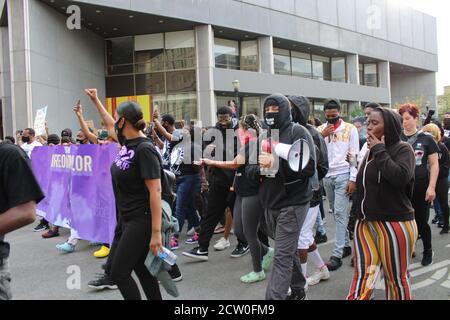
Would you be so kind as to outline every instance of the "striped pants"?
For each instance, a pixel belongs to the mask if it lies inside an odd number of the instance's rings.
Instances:
[[[403,222],[361,221],[358,220],[355,227],[354,240],[355,253],[354,258],[354,277],[347,300],[370,300],[382,267],[385,278],[386,290],[386,296],[388,300],[411,300],[412,298],[408,270],[409,264],[418,234],[417,227],[415,220]]]

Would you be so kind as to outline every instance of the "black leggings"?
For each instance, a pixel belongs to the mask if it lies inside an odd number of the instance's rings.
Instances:
[[[117,285],[122,295],[125,300],[141,300],[141,295],[138,287],[131,275],[134,270],[148,300],[162,300],[160,289],[156,278],[152,276],[144,264],[146,258],[149,251],[149,246],[151,238],[151,216],[142,214],[142,216],[137,216],[130,218],[126,218],[120,217],[116,228],[114,240],[111,248],[109,260],[111,264],[110,277]]]
[[[448,179],[446,176],[445,178],[441,178],[437,180],[436,189],[436,196],[442,211],[442,218],[444,222],[444,228],[448,228],[449,226],[449,215],[448,194]]]
[[[431,233],[431,229],[429,223],[428,223],[430,215],[430,205],[425,199],[427,190],[429,183],[429,179],[421,179],[415,181],[413,196],[412,200],[412,204],[415,211],[415,218],[417,225],[419,234],[421,235],[424,249],[424,251],[432,250]]]

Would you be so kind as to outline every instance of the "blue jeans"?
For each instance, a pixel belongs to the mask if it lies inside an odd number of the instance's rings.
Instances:
[[[323,236],[324,235],[326,234],[326,230],[324,224],[321,214],[319,213],[317,216],[316,220],[316,224],[315,225],[317,233],[318,233]]]
[[[334,208],[334,216],[336,223],[336,242],[335,247],[332,253],[332,256],[342,259],[344,247],[350,247],[350,242],[349,233],[347,228],[349,217],[349,198],[346,194],[346,190],[350,176],[349,174],[342,174],[340,175],[334,176],[324,179],[324,185],[328,199],[330,203],[330,206]]]
[[[176,187],[176,192],[177,196],[176,203],[176,215],[178,220],[180,233],[182,229],[185,221],[187,218],[189,221],[189,225],[195,228],[197,228],[200,224],[198,215],[197,215],[195,207],[195,198],[197,193],[200,192],[200,178],[199,174],[195,174],[191,175],[182,176],[177,178]]]

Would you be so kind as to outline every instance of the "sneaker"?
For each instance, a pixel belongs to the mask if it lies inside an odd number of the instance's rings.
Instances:
[[[330,260],[326,265],[329,271],[335,271],[339,269],[342,265],[342,260],[339,258],[332,256],[330,259]]]
[[[188,239],[184,242],[187,244],[194,245],[198,244],[199,236],[200,235],[196,232],[195,232],[193,237],[189,239]]]
[[[437,224],[440,220],[439,216],[435,216],[432,221],[432,224]]]
[[[248,245],[244,245],[240,243],[236,246],[236,247],[231,254],[231,257],[234,258],[239,258],[249,253],[249,247]]]
[[[42,219],[38,225],[32,230],[35,232],[39,232],[44,231],[49,229],[49,225],[48,222],[47,222]]]
[[[441,231],[440,230],[440,235],[447,234],[449,233],[449,228],[447,227],[443,227]]]
[[[344,247],[343,254],[342,258],[344,259],[345,258],[352,255],[352,251],[351,247]]]
[[[240,280],[242,282],[248,284],[254,283],[262,281],[266,279],[266,275],[265,275],[264,271],[260,271],[262,272],[252,272],[248,274],[241,277]]]
[[[195,232],[195,228],[193,226],[192,228],[188,230],[186,235],[192,237],[190,236],[194,236]]]
[[[102,246],[99,250],[93,253],[94,257],[99,258],[99,259],[108,257],[111,249],[106,246]]]
[[[58,250],[64,253],[71,253],[75,251],[75,246],[67,242],[64,242],[66,243],[56,245],[57,250]]]
[[[307,300],[306,293],[304,289],[301,289],[297,291],[291,290],[291,292],[286,298],[286,300],[297,301]]]
[[[218,240],[214,246],[214,249],[217,251],[222,251],[226,249],[231,246],[230,241],[222,237],[220,240]]]
[[[52,230],[51,229],[46,232],[42,234],[42,238],[47,239],[53,238],[55,237],[59,237],[59,235],[60,235],[58,231]]]
[[[432,250],[428,250],[423,252],[423,258],[421,262],[422,266],[428,266],[434,263],[433,262],[434,253]]]
[[[312,286],[317,285],[320,281],[324,280],[328,280],[330,278],[330,274],[328,269],[327,266],[323,266],[322,268],[318,269],[315,270],[315,271],[311,276],[307,278],[307,282],[308,286]]]
[[[323,235],[319,233],[316,233],[315,240],[316,244],[320,244],[328,242],[328,239],[326,234]]]
[[[181,281],[183,277],[182,276],[181,272],[177,264],[176,264],[171,267],[171,269],[167,272],[169,273],[171,277],[173,282],[177,282]]]
[[[272,263],[274,258],[274,254],[275,252],[273,248],[268,248],[268,252],[264,256],[262,262],[262,266],[263,270],[267,271]]]
[[[179,247],[178,238],[176,236],[172,236],[171,239],[171,250],[175,250],[180,248]]]
[[[93,289],[100,290],[108,289],[113,290],[117,290],[118,288],[117,286],[106,273],[99,275],[99,277],[95,280],[93,280],[88,283],[88,287]]]
[[[225,230],[224,225],[223,227],[220,223],[219,226],[218,224],[214,231],[214,234],[217,234],[224,233]]]
[[[208,261],[208,251],[202,251],[201,252],[200,247],[195,247],[195,248],[189,251],[181,253],[184,255],[184,256],[198,260],[203,261]]]

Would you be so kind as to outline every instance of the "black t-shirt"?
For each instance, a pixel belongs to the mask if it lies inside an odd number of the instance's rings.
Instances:
[[[439,153],[439,174],[438,179],[447,179],[449,175],[450,160],[450,156],[449,151],[446,146],[442,142],[438,144],[440,150]]]
[[[198,174],[200,171],[201,167],[193,164],[194,161],[198,161],[202,156],[202,151],[201,147],[193,143],[185,142],[184,141],[179,143],[173,148],[171,153],[170,170],[177,176],[182,176]],[[187,153],[190,153],[190,157],[187,157]]]
[[[135,215],[139,215],[150,214],[149,199],[149,194],[145,184],[145,180],[161,179],[161,168],[160,159],[157,152],[150,139],[146,138],[137,138],[132,140],[127,140],[118,155],[111,167],[111,172],[117,209],[120,215],[127,217]]]
[[[240,155],[245,157],[245,165],[239,167],[236,173],[234,186],[237,194],[242,197],[247,197],[257,195],[259,190],[259,176],[256,171],[258,167],[257,161],[259,148],[258,147],[258,143],[255,141],[254,143],[252,142],[246,144],[239,152]]]
[[[33,174],[30,160],[24,151],[20,148],[14,145],[5,143],[0,143],[0,214],[4,213],[10,209],[22,204],[32,201],[39,203],[44,197],[40,187]],[[0,258],[7,258],[9,255],[9,245],[3,241],[4,237],[0,234]]]
[[[416,162],[415,174],[415,178],[419,180],[422,179],[429,179],[429,166],[428,157],[441,151],[431,135],[423,133],[416,133],[418,134],[408,137],[402,134],[402,140],[407,142],[411,144],[413,148],[415,154]]]

